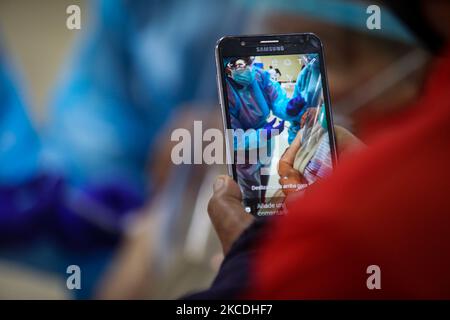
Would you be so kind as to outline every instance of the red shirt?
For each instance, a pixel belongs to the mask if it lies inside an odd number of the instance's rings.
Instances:
[[[440,58],[426,84],[424,94],[402,122],[385,129],[370,143],[370,147],[341,163],[330,178],[311,187],[310,192],[303,198],[288,204],[289,214],[277,220],[268,231],[266,239],[260,245],[262,249],[253,266],[250,296],[254,298],[281,298],[308,299],[321,298],[343,299],[352,298],[367,299],[450,298],[450,50]],[[369,265],[380,266],[381,289],[369,290],[366,283],[369,276],[366,271]]]

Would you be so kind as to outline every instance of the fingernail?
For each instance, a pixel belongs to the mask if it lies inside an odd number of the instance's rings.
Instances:
[[[223,186],[224,186],[225,182],[223,178],[220,178],[216,179],[216,180],[213,186],[214,193],[215,192],[219,191]]]

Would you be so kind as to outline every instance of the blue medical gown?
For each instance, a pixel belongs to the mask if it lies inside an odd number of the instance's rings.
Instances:
[[[231,124],[232,129],[243,129],[244,131],[250,129],[255,129],[255,133],[247,136],[247,140],[235,139],[234,149],[237,150],[256,148],[258,145],[262,129],[271,113],[276,116],[284,120],[290,121],[298,118],[287,115],[286,108],[291,99],[287,96],[286,91],[282,88],[278,82],[271,80],[269,72],[255,66],[255,79],[249,86],[242,88],[230,79],[227,79],[227,92]],[[291,98],[296,98],[296,93],[295,95]]]
[[[245,163],[237,163],[236,166],[238,173],[238,181],[243,194],[244,199],[264,199],[265,191],[261,190],[253,190],[252,186],[258,186],[267,184],[267,176],[262,175],[261,168],[270,166],[272,141],[268,140],[265,145],[260,143],[265,124],[271,113],[281,119],[290,121],[296,118],[287,114],[286,109],[291,98],[288,98],[285,90],[281,87],[279,83],[270,79],[270,74],[262,69],[254,66],[255,72],[255,79],[248,86],[243,88],[230,79],[227,79],[227,94],[231,125],[232,129],[241,129],[246,131],[244,138],[235,134],[233,141],[236,160],[237,162],[238,152],[243,155],[242,151],[249,151],[253,149],[267,149],[263,151],[268,156],[263,163],[259,158],[257,163],[250,163],[244,152]],[[248,129],[254,129],[249,134]]]
[[[318,108],[323,98],[322,82],[321,80],[320,65],[317,54],[311,54],[309,58],[311,59],[316,58],[314,61],[310,61],[301,71],[298,77],[294,91],[294,96],[302,96],[306,103],[305,107],[300,114],[293,119],[291,119],[291,125],[288,131],[289,134],[288,141],[290,145],[300,129],[300,121],[305,111],[309,108]]]

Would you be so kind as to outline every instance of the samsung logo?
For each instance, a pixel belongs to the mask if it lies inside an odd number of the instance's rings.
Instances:
[[[256,52],[273,52],[284,51],[284,46],[280,45],[282,46],[262,46],[256,47]]]

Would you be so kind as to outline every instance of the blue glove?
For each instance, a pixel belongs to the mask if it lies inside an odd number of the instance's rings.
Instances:
[[[272,130],[278,130],[278,132],[276,135],[280,134],[284,129],[285,127],[284,125],[285,121],[283,120],[280,122],[278,126],[274,127],[275,121],[276,123],[277,118],[274,118],[273,120],[267,123],[263,126],[263,129],[266,130],[267,134],[267,139],[271,139],[272,135]]]
[[[305,107],[306,106],[306,102],[302,96],[300,95],[297,96],[289,101],[288,104],[286,108],[286,112],[289,116],[294,117],[296,117],[302,113],[302,111]]]

